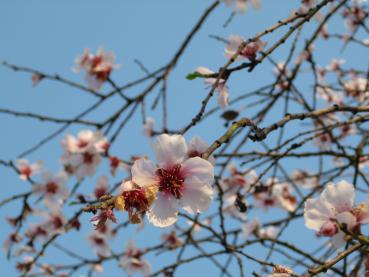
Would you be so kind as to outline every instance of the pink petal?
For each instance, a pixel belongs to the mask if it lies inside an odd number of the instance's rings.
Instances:
[[[158,183],[155,177],[156,168],[157,169],[153,162],[149,160],[142,158],[143,159],[136,160],[133,165],[131,169],[132,177],[133,182],[142,187]]]
[[[186,155],[187,151],[187,146],[184,137],[181,135],[173,135],[163,134],[158,136],[152,146],[159,164],[159,167],[166,168],[182,162]]]
[[[151,207],[147,214],[149,222],[158,227],[167,227],[173,224],[177,221],[178,205],[178,200],[173,197],[169,195],[165,195],[159,192],[158,197]]]

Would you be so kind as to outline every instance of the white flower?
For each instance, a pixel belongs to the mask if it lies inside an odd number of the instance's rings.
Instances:
[[[258,0],[224,0],[225,4],[229,6],[234,5],[234,10],[237,12],[242,13],[246,11],[248,6],[248,2],[251,2],[252,7],[255,9],[259,9],[261,4],[260,2],[262,1]]]
[[[100,176],[97,181],[94,191],[94,196],[98,199],[102,196],[108,193],[109,184],[108,181],[108,177],[106,176]]]
[[[74,72],[78,72],[82,69],[86,71],[86,80],[88,83],[90,88],[97,90],[101,88],[102,84],[108,79],[111,72],[114,68],[118,68],[119,65],[114,64],[115,57],[114,53],[110,52],[106,52],[102,46],[97,51],[96,55],[92,54],[90,49],[85,49],[83,54],[75,59],[75,66],[73,69]]]
[[[290,212],[293,212],[296,208],[297,201],[295,196],[293,196],[293,192],[291,186],[287,183],[278,183],[273,186],[273,193],[276,197],[281,207]]]
[[[275,239],[277,237],[279,230],[277,227],[273,226],[267,226],[267,227],[259,229],[257,233],[257,235],[259,238],[266,239]]]
[[[353,207],[354,203],[355,193],[353,185],[343,180],[336,185],[332,184],[328,184],[318,199],[308,199],[305,204],[304,215],[306,228],[307,227],[314,230],[325,236],[333,237],[332,243],[337,247],[341,246],[344,242],[343,237],[343,233],[339,228],[338,223],[342,224],[346,224],[349,230],[354,230],[361,224],[369,223],[369,199],[367,202],[360,204],[356,207]]]
[[[344,104],[343,103],[344,97],[342,93],[342,92],[337,91],[325,86],[320,86],[318,87],[317,88],[317,96],[322,99],[328,102],[329,103],[334,103],[340,105]]]
[[[221,185],[225,195],[225,198],[232,197],[234,197],[237,192],[241,192],[241,190],[244,192],[249,192],[250,186],[256,184],[258,178],[256,172],[253,170],[245,170],[246,173],[244,173],[240,172],[234,164],[230,164],[232,165],[228,166],[228,171],[230,172],[230,176],[220,181],[220,185]]]
[[[88,241],[91,246],[95,251],[97,256],[102,257],[106,257],[110,255],[111,255],[111,250],[108,241],[108,237],[106,236],[102,233],[97,230],[95,230],[89,234],[87,238]]]
[[[177,219],[178,208],[182,208],[191,214],[203,212],[208,209],[212,199],[213,190],[211,186],[214,178],[214,168],[209,162],[201,158],[197,157],[186,159],[187,151],[187,147],[184,137],[180,135],[172,135],[162,134],[156,138],[153,148],[158,162],[157,165],[146,159],[142,159],[136,160],[132,167],[132,181],[141,187],[146,187],[152,185],[156,185],[158,189],[157,199],[150,208],[148,212],[148,218],[151,223],[159,227],[166,227],[175,223]]]
[[[239,59],[246,58],[250,60],[250,61],[254,61],[256,58],[257,53],[262,50],[265,46],[267,44],[259,39],[258,40],[252,41],[246,44],[246,45],[241,51],[237,57],[236,60],[241,60]],[[238,35],[230,35],[228,38],[228,43],[224,49],[226,58],[230,59],[232,57],[235,55],[239,48],[242,43],[245,42],[244,38]]]
[[[308,189],[317,187],[319,185],[319,181],[318,177],[313,174],[303,170],[297,169],[298,170],[294,170],[292,174],[292,180],[302,187],[302,188],[306,188]]]
[[[101,161],[101,154],[107,152],[109,145],[106,139],[100,131],[94,132],[90,130],[84,130],[79,132],[77,137],[70,135],[66,135],[61,144],[65,151],[62,157],[61,156],[61,161],[64,166],[66,171],[70,174],[75,175],[79,180],[86,176],[94,176],[97,167]]]
[[[341,65],[345,63],[346,61],[343,59],[337,59],[333,58],[328,66],[326,66],[326,70],[331,71],[339,71],[341,69]]]
[[[42,174],[43,182],[40,184],[35,184],[33,187],[33,193],[43,196],[44,204],[51,209],[54,210],[58,209],[60,206],[68,196],[69,194],[65,184],[68,178],[65,172],[61,172],[56,175],[53,175],[49,172],[45,172]]]
[[[20,176],[19,175],[20,179],[25,180],[29,179],[32,175],[37,173],[41,170],[43,163],[42,161],[37,161],[36,163],[30,164],[28,160],[24,159],[19,159],[17,162],[17,168],[19,172]]]
[[[347,95],[352,97],[358,100],[359,101],[364,101],[368,96],[369,98],[369,90],[368,81],[366,78],[358,77],[357,78],[347,81],[344,84],[344,88]]]
[[[255,234],[258,229],[259,229],[261,225],[259,219],[256,218],[252,220],[249,220],[241,226],[242,231],[242,235],[246,238],[248,238],[253,234]]]
[[[202,154],[208,149],[209,145],[203,140],[200,137],[196,136],[192,138],[188,144],[187,156],[188,158],[197,157],[201,157]],[[215,158],[212,156],[211,155],[208,159],[208,160],[213,166],[215,163]]]
[[[217,87],[218,95],[218,103],[221,108],[225,108],[229,103],[229,97],[228,88],[225,84],[225,80],[223,79],[219,79]],[[205,67],[197,67],[195,71],[203,75],[207,75],[214,74],[214,72],[209,69]],[[212,86],[216,83],[217,78],[205,78],[204,82]]]
[[[143,252],[135,247],[133,241],[129,240],[124,256],[120,259],[119,264],[119,266],[126,270],[127,274],[130,275],[136,273],[140,273],[144,276],[146,276],[150,275],[151,271],[151,267],[148,261],[142,258]]]

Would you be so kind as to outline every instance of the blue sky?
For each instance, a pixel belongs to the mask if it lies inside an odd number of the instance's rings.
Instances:
[[[0,20],[0,59],[14,64],[31,67],[49,73],[57,73],[66,78],[83,83],[83,74],[76,74],[70,71],[75,57],[87,47],[94,51],[101,45],[114,52],[121,67],[112,74],[112,79],[121,85],[144,75],[133,60],[138,59],[150,70],[154,70],[166,64],[172,57],[186,35],[211,1],[200,0],[172,1],[168,0],[106,1],[88,0],[43,1],[39,0],[19,1],[0,0],[1,15]],[[207,92],[201,80],[189,81],[184,77],[200,65],[216,70],[225,63],[222,43],[208,37],[212,34],[225,37],[231,34],[239,34],[246,38],[250,37],[288,15],[291,10],[297,7],[300,1],[282,0],[264,0],[261,11],[249,10],[243,15],[236,17],[226,29],[222,27],[232,10],[221,4],[205,23],[180,60],[168,83],[169,119],[169,129],[178,129],[186,125],[199,109],[201,100]],[[70,118],[93,103],[95,99],[75,89],[50,81],[42,81],[37,87],[32,88],[29,74],[17,73],[0,66],[0,108],[7,108],[19,111],[32,112],[58,117]],[[17,118],[0,114],[0,122],[2,129],[0,148],[0,160],[15,160],[17,155],[56,129],[58,125]],[[113,152],[126,159],[133,154],[152,154],[149,140],[141,135],[141,118],[137,113],[113,146]],[[250,74],[243,71],[232,76],[229,83],[231,99],[243,93],[273,80],[272,66],[267,61]],[[322,65],[328,64],[332,57],[339,55],[350,60],[350,64],[362,67],[363,49],[353,46],[340,55],[339,45],[325,42],[317,42],[318,54]],[[61,167],[58,160],[62,152],[59,137],[26,158],[32,161],[42,159],[50,170],[56,171]],[[1,186],[1,199],[16,193],[28,190],[29,186],[8,169],[0,166]],[[152,241],[159,241],[160,232],[151,227],[137,234],[136,227],[129,227],[114,243],[116,249],[123,249],[128,237],[136,237],[137,244],[143,246]],[[195,127],[186,136],[187,140],[196,134],[210,142],[223,133],[224,127],[217,115],[205,123]],[[91,228],[88,222],[90,215],[83,215],[83,227],[80,234],[69,234],[58,242],[88,252],[85,236]],[[311,232],[303,227],[300,220],[292,232],[286,232],[285,237],[302,245],[307,245],[305,237],[313,237]],[[202,262],[197,262],[192,266],[188,266],[178,272],[180,276],[205,273],[212,277],[213,268],[204,268]],[[119,106],[120,98],[113,98],[109,103],[87,118],[103,118]],[[16,276],[14,261],[8,262],[2,252],[0,256],[1,273],[5,276]],[[0,218],[17,214],[18,203],[11,203],[0,210]],[[111,262],[102,276],[122,276],[121,270]],[[285,59],[288,47],[280,47],[272,57],[277,61]],[[50,248],[46,260],[61,259],[58,250]],[[0,241],[12,230],[2,221]],[[90,192],[95,184],[95,178],[84,183],[84,191]],[[333,32],[342,28],[342,21],[333,21],[329,28]],[[153,267],[157,268],[167,259],[167,255],[160,255]],[[147,112],[155,118],[160,126],[160,110]],[[268,43],[271,44],[282,32],[277,32],[268,37]],[[271,118],[281,117],[283,112],[277,109],[271,114]],[[75,126],[68,129],[68,133],[77,133],[82,126]],[[308,91],[307,80],[302,77],[300,85]],[[138,87],[127,93],[137,94],[142,87]],[[306,35],[314,29],[307,27],[304,31]],[[211,99],[211,107],[216,106],[216,99]],[[292,163],[287,166],[289,170],[295,169]],[[290,111],[299,112],[293,105]],[[234,108],[241,108],[244,104],[239,104]],[[316,22],[311,22],[311,26],[316,26]],[[248,109],[242,114],[247,116]],[[276,137],[272,136],[269,142]]]

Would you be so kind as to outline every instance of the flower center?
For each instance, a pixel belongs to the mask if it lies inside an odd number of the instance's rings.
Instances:
[[[156,171],[156,174],[159,178],[159,191],[167,193],[173,195],[175,198],[180,199],[182,195],[183,191],[183,186],[184,178],[181,173],[181,167],[180,165],[176,165],[171,168],[167,169],[163,169],[161,168]]]
[[[25,175],[28,179],[32,173],[32,171],[30,167],[28,166],[25,167],[20,170],[21,174]]]
[[[93,162],[93,158],[94,158],[93,154],[86,152],[84,153],[83,154],[83,162],[86,164],[92,164]]]
[[[147,210],[149,206],[149,203],[143,190],[139,189],[133,189],[135,190],[131,190],[123,192],[122,194],[124,198],[124,202],[125,208],[128,212],[134,212],[132,211],[142,212]]]
[[[58,190],[58,185],[54,182],[50,182],[46,184],[46,192],[50,194],[56,194]]]

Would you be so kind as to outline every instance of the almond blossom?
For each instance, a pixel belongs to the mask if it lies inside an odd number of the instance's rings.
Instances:
[[[183,241],[179,238],[174,230],[169,233],[165,234],[162,235],[162,241],[166,244],[169,249],[175,249],[183,245]]]
[[[108,183],[108,179],[106,176],[102,176],[98,178],[94,191],[94,195],[96,199],[98,199],[104,195],[108,194],[108,187],[109,189]]]
[[[298,169],[299,170],[294,170],[292,174],[292,180],[302,187],[307,189],[316,187],[319,185],[319,181],[317,176],[304,170]]]
[[[130,166],[126,163],[120,160],[118,157],[114,156],[109,156],[110,166],[110,172],[113,177],[115,176],[117,170],[119,169],[125,171],[130,171]]]
[[[229,103],[229,97],[228,88],[225,84],[225,80],[223,79],[219,79],[217,86],[218,96],[218,103],[221,108],[225,108]],[[208,75],[213,74],[215,73],[209,69],[205,67],[197,67],[195,71],[200,74],[204,75]],[[212,78],[205,78],[204,82],[212,86],[216,84],[217,78],[210,77]]]
[[[354,207],[355,190],[353,185],[343,180],[336,185],[332,183],[328,184],[321,194],[319,198],[315,199],[309,199],[305,202],[304,215],[306,228],[307,227],[316,231],[321,235],[324,236],[332,237],[332,242],[336,247],[340,247],[344,241],[344,234],[340,229],[339,224],[347,224],[347,228],[352,231],[357,230],[361,224],[365,224],[369,223],[369,200]]]
[[[196,136],[192,138],[188,144],[187,157],[188,158],[197,157],[201,157],[202,154],[205,153],[209,146],[206,142],[199,137],[197,136]],[[212,156],[211,155],[208,159],[208,160],[213,166],[215,163],[215,158]]]
[[[92,176],[95,174],[97,166],[99,165],[102,159],[101,155],[106,153],[108,149],[109,145],[103,134],[99,131],[94,132],[90,130],[84,130],[79,132],[77,137],[70,135],[66,135],[61,144],[64,149],[64,153],[61,158],[61,161],[64,166],[67,173],[74,175],[79,179],[81,179],[86,176]]]
[[[255,188],[254,196],[255,198],[255,206],[263,209],[267,210],[272,207],[279,207],[291,212],[295,210],[297,202],[296,198],[293,194],[293,190],[289,183],[283,182],[278,182],[278,180],[274,178],[274,179],[270,178],[266,183],[267,184]]]
[[[220,180],[220,184],[224,192],[226,198],[230,197],[234,197],[238,192],[245,192],[245,193],[249,192],[250,188],[251,185],[255,185],[257,182],[258,178],[256,172],[253,170],[245,170],[245,173],[240,172],[234,164],[232,164],[227,168],[230,173],[230,176],[222,180]]]
[[[261,225],[259,219],[256,218],[252,220],[249,220],[241,226],[242,232],[243,237],[247,239],[247,237],[248,239],[251,235],[256,234],[257,230],[259,229]]]
[[[258,218],[254,218],[256,219],[250,220],[248,221],[241,226],[242,231],[242,235],[247,239],[248,238],[252,235],[254,235],[262,239],[273,239],[277,237],[279,230],[277,227],[271,225],[271,226],[262,227],[260,222]]]
[[[331,103],[341,105],[344,103],[344,97],[342,93],[342,92],[337,91],[327,86],[320,86],[318,87],[317,88],[317,96],[322,99],[329,103]]]
[[[100,210],[100,212],[90,220],[95,227],[96,230],[98,230],[104,227],[108,220],[109,220],[115,223],[117,222],[116,218],[112,210],[112,209],[107,208],[109,209]]]
[[[360,6],[361,3],[355,2],[351,7],[347,7],[343,12],[342,14],[345,19],[345,25],[348,30],[354,32],[356,28],[357,28],[362,24],[363,24],[368,14],[367,10],[363,7]]]
[[[261,1],[259,0],[224,0],[225,4],[229,6],[234,5],[234,10],[241,13],[245,12],[249,4],[255,9],[259,9],[261,4]]]
[[[135,247],[133,241],[129,240],[124,256],[120,259],[119,264],[123,269],[125,269],[128,275],[139,273],[143,275],[143,276],[147,276],[150,275],[151,269],[151,267],[148,261],[142,258],[143,252],[139,249]]]
[[[266,43],[258,39],[247,43],[245,47],[243,47],[243,48],[236,59],[237,60],[239,60],[245,58],[249,59],[251,61],[255,61],[257,53],[263,50],[266,44]],[[241,44],[245,42],[244,38],[238,35],[230,35],[228,38],[228,43],[224,49],[226,58],[230,59],[231,58],[236,54]]]
[[[368,81],[366,78],[358,77],[351,80],[344,82],[344,88],[347,95],[352,97],[361,102],[362,101],[369,97],[369,88]]]
[[[142,222],[142,218],[149,209],[156,197],[157,189],[156,185],[150,185],[143,187],[137,185],[131,181],[126,181],[121,184],[119,191],[120,195],[116,197],[115,202],[115,207],[119,210],[124,210],[128,212],[129,218],[131,223],[137,224]]]
[[[91,232],[88,236],[87,239],[92,248],[94,249],[97,256],[102,257],[106,257],[110,255],[111,254],[111,250],[106,237],[98,232],[97,231],[93,231],[95,232]]]
[[[41,175],[43,180],[41,183],[33,185],[33,191],[34,193],[42,196],[45,204],[49,208],[54,210],[59,207],[64,201],[68,197],[69,193],[65,185],[68,178],[65,172],[60,172],[55,175],[49,172],[45,172]]]
[[[36,163],[30,164],[28,160],[24,159],[19,159],[17,162],[17,168],[19,172],[20,176],[19,177],[20,179],[25,180],[29,179],[33,174],[36,174],[40,172],[42,167],[43,163],[42,161],[37,161]]]
[[[213,190],[211,186],[214,178],[214,169],[211,163],[199,157],[195,157],[186,159],[188,149],[184,137],[180,135],[171,135],[163,134],[158,136],[152,146],[158,162],[156,166],[152,161],[145,159],[136,160],[132,167],[132,181],[142,188],[154,185],[158,188],[157,198],[148,211],[148,218],[151,223],[159,227],[166,227],[174,224],[177,220],[178,209],[181,208],[191,214],[200,213],[208,209],[212,199]]]
[[[72,69],[76,72],[78,72],[82,69],[86,71],[86,80],[91,88],[95,90],[99,90],[104,82],[107,81],[112,70],[119,67],[119,65],[114,64],[115,57],[114,53],[110,52],[106,52],[103,47],[99,47],[96,54],[91,53],[91,49],[85,49],[83,54],[75,59],[75,67]]]

